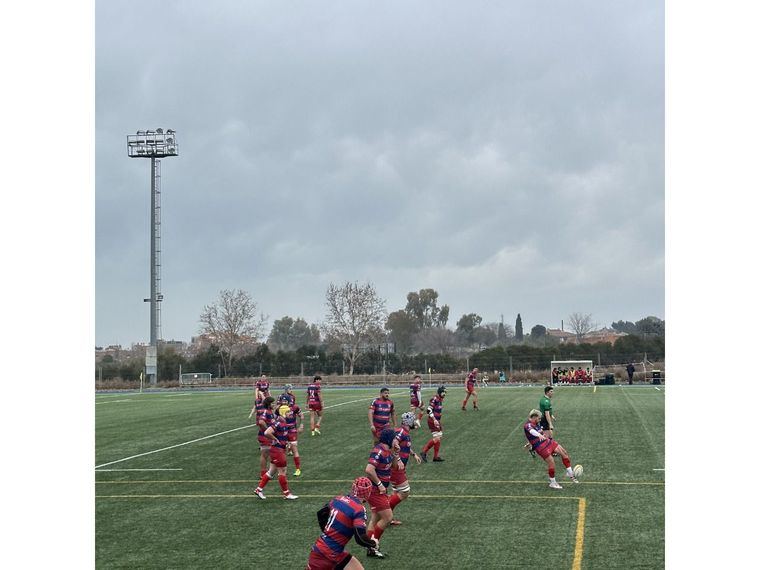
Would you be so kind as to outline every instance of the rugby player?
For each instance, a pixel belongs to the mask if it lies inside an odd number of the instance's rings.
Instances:
[[[300,455],[298,449],[298,434],[303,431],[303,414],[301,408],[295,403],[290,407],[292,414],[286,418],[288,425],[288,453],[293,456],[295,467],[294,475],[298,478],[301,474],[301,464]]]
[[[310,420],[311,436],[317,435],[321,435],[320,429],[322,418],[322,411],[323,407],[321,393],[321,376],[315,375],[312,382],[307,386],[307,404],[310,411]],[[315,415],[317,419],[315,424]]]
[[[271,396],[262,399],[257,407],[256,416],[256,422],[259,427],[258,440],[260,448],[261,458],[260,477],[267,471],[270,458],[270,439],[265,436],[265,432],[273,423],[275,418],[273,412],[274,400]]]
[[[312,547],[307,565],[305,570],[360,570],[364,568],[360,561],[344,550],[352,536],[360,546],[367,548],[377,548],[377,541],[366,535],[366,513],[363,505],[369,498],[373,487],[372,482],[366,477],[359,477],[354,480],[349,494],[337,496],[316,513],[322,534]]]
[[[549,487],[555,489],[562,489],[562,486],[555,480],[555,465],[553,453],[557,452],[560,456],[565,467],[567,476],[575,483],[579,482],[574,476],[569,455],[565,449],[555,440],[545,435],[539,421],[542,413],[538,410],[534,409],[530,412],[528,421],[524,425],[524,431],[532,452],[537,453],[548,464]]]
[[[540,420],[540,424],[544,431],[546,436],[550,438],[553,437],[554,425],[555,418],[553,414],[551,399],[555,389],[551,386],[544,386],[544,395],[539,402],[539,409],[541,417]]]
[[[368,411],[368,418],[371,432],[375,443],[378,442],[379,435],[384,428],[388,427],[389,422],[395,429],[396,425],[395,411],[393,402],[389,397],[389,387],[383,387],[380,391],[380,397],[374,399],[370,405]]]
[[[395,431],[389,427],[380,432],[378,441],[370,453],[368,463],[364,471],[373,484],[372,492],[368,500],[371,507],[371,515],[367,536],[376,539],[378,548],[380,538],[392,519],[392,514],[387,489],[390,484],[391,470],[398,462],[399,444],[395,437]],[[369,547],[366,552],[369,557],[383,558],[385,556],[376,548]]]
[[[411,412],[404,412],[401,417],[401,426],[395,429],[396,439],[399,445],[399,460],[396,465],[391,471],[391,485],[394,492],[389,499],[389,503],[392,510],[394,510],[398,504],[409,496],[410,492],[410,487],[407,476],[406,466],[409,460],[411,454],[419,465],[422,461],[421,457],[412,449],[410,430],[415,428],[416,424],[415,415]],[[394,518],[390,522],[391,525],[399,525],[402,523]]]
[[[422,450],[421,456],[422,462],[427,462],[427,453],[431,446],[434,450],[433,462],[443,462],[445,460],[439,456],[440,446],[440,441],[443,435],[441,419],[443,404],[443,400],[446,394],[446,388],[443,386],[438,387],[436,395],[431,399],[427,408],[428,420],[428,426],[431,432],[432,438],[425,445]]]
[[[270,384],[266,376],[267,375],[262,374],[261,378],[256,382],[255,389],[256,399],[262,399],[270,396]]]
[[[417,414],[416,419],[416,427],[420,427],[420,421],[425,412],[421,394],[422,382],[421,375],[417,374],[413,377],[413,381],[410,385],[410,411]]]
[[[479,369],[476,367],[466,376],[465,382],[466,396],[462,403],[462,410],[465,411],[467,402],[472,395],[473,397],[473,407],[475,410],[479,410],[478,406],[477,385],[477,377]]]
[[[288,405],[281,405],[277,411],[277,416],[273,424],[265,430],[264,435],[270,442],[270,463],[268,471],[264,473],[257,487],[254,492],[261,500],[266,499],[263,490],[276,473],[278,474],[278,481],[282,490],[284,499],[294,500],[299,498],[290,492],[287,479],[287,459],[285,453],[285,449],[287,444],[289,428],[288,421],[288,416],[292,416],[292,412]]]

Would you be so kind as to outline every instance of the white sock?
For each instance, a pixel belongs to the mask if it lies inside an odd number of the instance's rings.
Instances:
[[[550,477],[550,482],[552,483],[556,483],[556,481],[555,477]]]
[[[573,471],[571,467],[568,467],[566,470],[568,476],[570,477],[574,477],[574,475]]]

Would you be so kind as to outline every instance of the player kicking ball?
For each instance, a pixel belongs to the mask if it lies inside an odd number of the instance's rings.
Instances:
[[[549,487],[555,489],[562,489],[562,486],[555,480],[555,463],[552,454],[558,452],[566,469],[567,476],[575,483],[579,482],[573,471],[569,455],[565,449],[556,441],[550,437],[546,437],[540,424],[541,412],[533,408],[529,415],[529,420],[524,425],[524,431],[530,447],[530,451],[539,455],[548,464]]]

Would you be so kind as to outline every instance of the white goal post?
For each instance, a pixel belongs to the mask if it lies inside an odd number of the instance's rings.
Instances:
[[[594,364],[592,360],[552,360],[550,366],[550,384],[594,384]],[[574,375],[577,370],[582,370],[583,372],[581,376]],[[555,378],[555,368],[557,373]]]
[[[199,372],[194,373],[181,373],[179,379],[180,385],[187,385],[212,384],[212,377],[211,373]]]

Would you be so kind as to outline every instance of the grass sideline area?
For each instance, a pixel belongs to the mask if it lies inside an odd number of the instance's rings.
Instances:
[[[464,388],[449,386],[443,414],[444,435],[440,452],[446,462],[409,465],[412,495],[394,511],[404,525],[387,529],[380,542],[386,560],[369,559],[353,541],[347,547],[368,568],[525,568],[531,566],[574,569],[664,568],[664,386],[556,387],[553,401],[557,422],[557,439],[585,469],[582,485],[567,483],[559,461],[558,478],[564,490],[548,489],[544,462],[524,452],[522,426],[530,409],[537,407],[543,388],[492,387],[479,389],[481,411],[460,411]],[[96,564],[98,568],[304,568],[313,542],[320,535],[315,513],[329,498],[348,491],[352,478],[361,475],[373,444],[367,425],[367,406],[380,387],[364,390],[324,390],[325,414],[321,436],[309,436],[307,425],[300,437],[303,476],[294,478],[291,458],[288,470],[290,487],[300,500],[283,501],[276,480],[268,484],[266,502],[251,494],[258,480],[259,458],[255,429],[247,418],[252,402],[252,391],[97,394],[96,399]],[[408,390],[393,388],[398,418],[408,407]],[[430,436],[424,428],[412,431],[413,445],[418,452]],[[299,404],[304,405],[305,390],[294,390]],[[422,395],[431,398],[435,390],[426,388]]]

